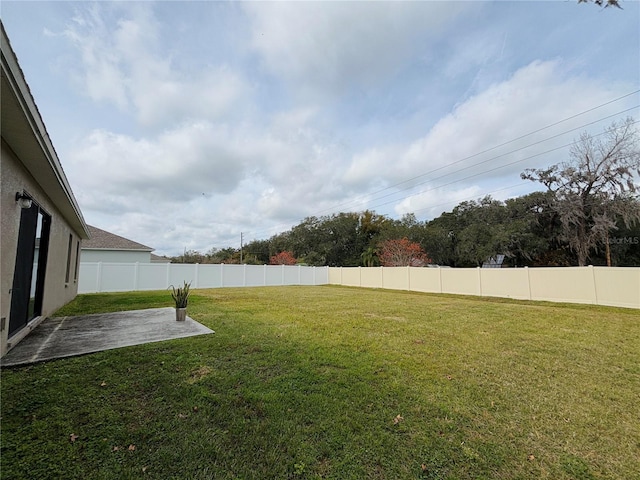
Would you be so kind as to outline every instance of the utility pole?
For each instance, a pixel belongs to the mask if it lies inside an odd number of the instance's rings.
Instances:
[[[240,246],[240,264],[243,264],[243,234],[241,231]]]

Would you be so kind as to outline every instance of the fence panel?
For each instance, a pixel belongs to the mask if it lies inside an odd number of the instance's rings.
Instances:
[[[518,299],[530,299],[531,293],[529,289],[528,272],[528,268],[499,269],[495,268],[486,268],[484,269],[479,269],[481,281],[481,294],[484,296],[490,296],[511,298]]]
[[[480,277],[479,270],[481,269],[473,268],[445,268],[441,270],[441,280],[442,292],[445,293],[471,295],[481,295]]]
[[[339,267],[329,268],[327,279],[330,284],[379,288],[380,284],[387,289],[404,289],[414,291],[500,297],[575,303],[587,303],[640,309],[640,267],[589,267],[546,267],[507,269],[455,268],[415,268],[403,267],[343,268]]]
[[[185,281],[191,282],[192,288],[208,288],[258,286],[300,285],[316,285],[327,284],[329,280],[328,267],[320,267],[269,265],[263,265],[183,264],[119,263],[100,263],[84,262],[80,264],[78,293],[85,293],[168,289],[170,285],[179,286]]]
[[[370,288],[383,288],[384,282],[383,271],[384,273],[384,267],[378,267],[374,268],[365,268],[361,269],[360,276],[361,285],[359,286]]]
[[[423,292],[436,293],[442,293],[441,290],[441,268],[410,268],[410,284],[411,290]]]
[[[594,280],[593,267],[541,267],[539,268],[529,268],[529,272],[531,296],[531,300],[540,300],[560,302],[596,304],[596,297]]]
[[[136,264],[119,264],[103,263],[100,270],[101,270],[100,286],[102,292],[129,291],[138,289],[136,285],[137,277]]]
[[[618,306],[636,308],[640,308],[640,269],[617,267],[609,268],[594,268],[594,278],[596,287],[597,303],[601,305]]]
[[[167,288],[167,268],[165,264],[138,264],[138,290],[157,290]]]

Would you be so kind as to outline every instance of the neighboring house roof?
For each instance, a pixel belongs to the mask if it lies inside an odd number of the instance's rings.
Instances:
[[[2,139],[20,160],[26,169],[46,193],[69,224],[81,238],[88,238],[87,226],[52,143],[16,56],[11,46],[3,24],[0,22],[2,35],[1,40],[1,111]]]
[[[171,260],[165,256],[161,256],[151,253],[150,259],[151,263],[171,263]]]
[[[98,228],[90,225],[87,226],[90,233],[91,239],[83,241],[81,248],[84,250],[116,250],[139,251],[145,251],[150,252],[154,250],[154,249],[139,243]]]

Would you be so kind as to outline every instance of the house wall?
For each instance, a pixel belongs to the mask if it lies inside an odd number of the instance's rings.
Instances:
[[[15,334],[12,338],[8,340],[8,332],[12,285],[15,265],[21,210],[15,199],[16,192],[26,190],[41,207],[51,215],[51,225],[48,256],[43,297],[42,315],[47,316],[76,297],[78,284],[74,274],[76,247],[81,235],[72,229],[43,190],[26,170],[8,146],[2,141],[0,167],[0,200],[1,212],[0,217],[2,234],[0,266],[1,270],[0,315],[3,320],[0,341],[0,356],[4,355],[10,346],[34,327],[33,323]],[[72,235],[71,268],[69,283],[65,283],[69,235]]]
[[[151,253],[143,251],[131,251],[99,249],[82,249],[80,258],[81,262],[92,262],[115,263],[151,263]]]

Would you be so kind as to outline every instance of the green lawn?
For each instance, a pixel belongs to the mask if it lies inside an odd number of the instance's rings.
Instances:
[[[126,348],[2,371],[1,408],[2,433],[1,478],[120,479],[132,478],[181,479],[479,479],[640,479],[640,313],[636,310],[423,294],[326,286],[195,290],[188,315],[215,330],[216,334]],[[62,310],[65,315],[170,305],[169,291],[136,293],[83,295]]]

